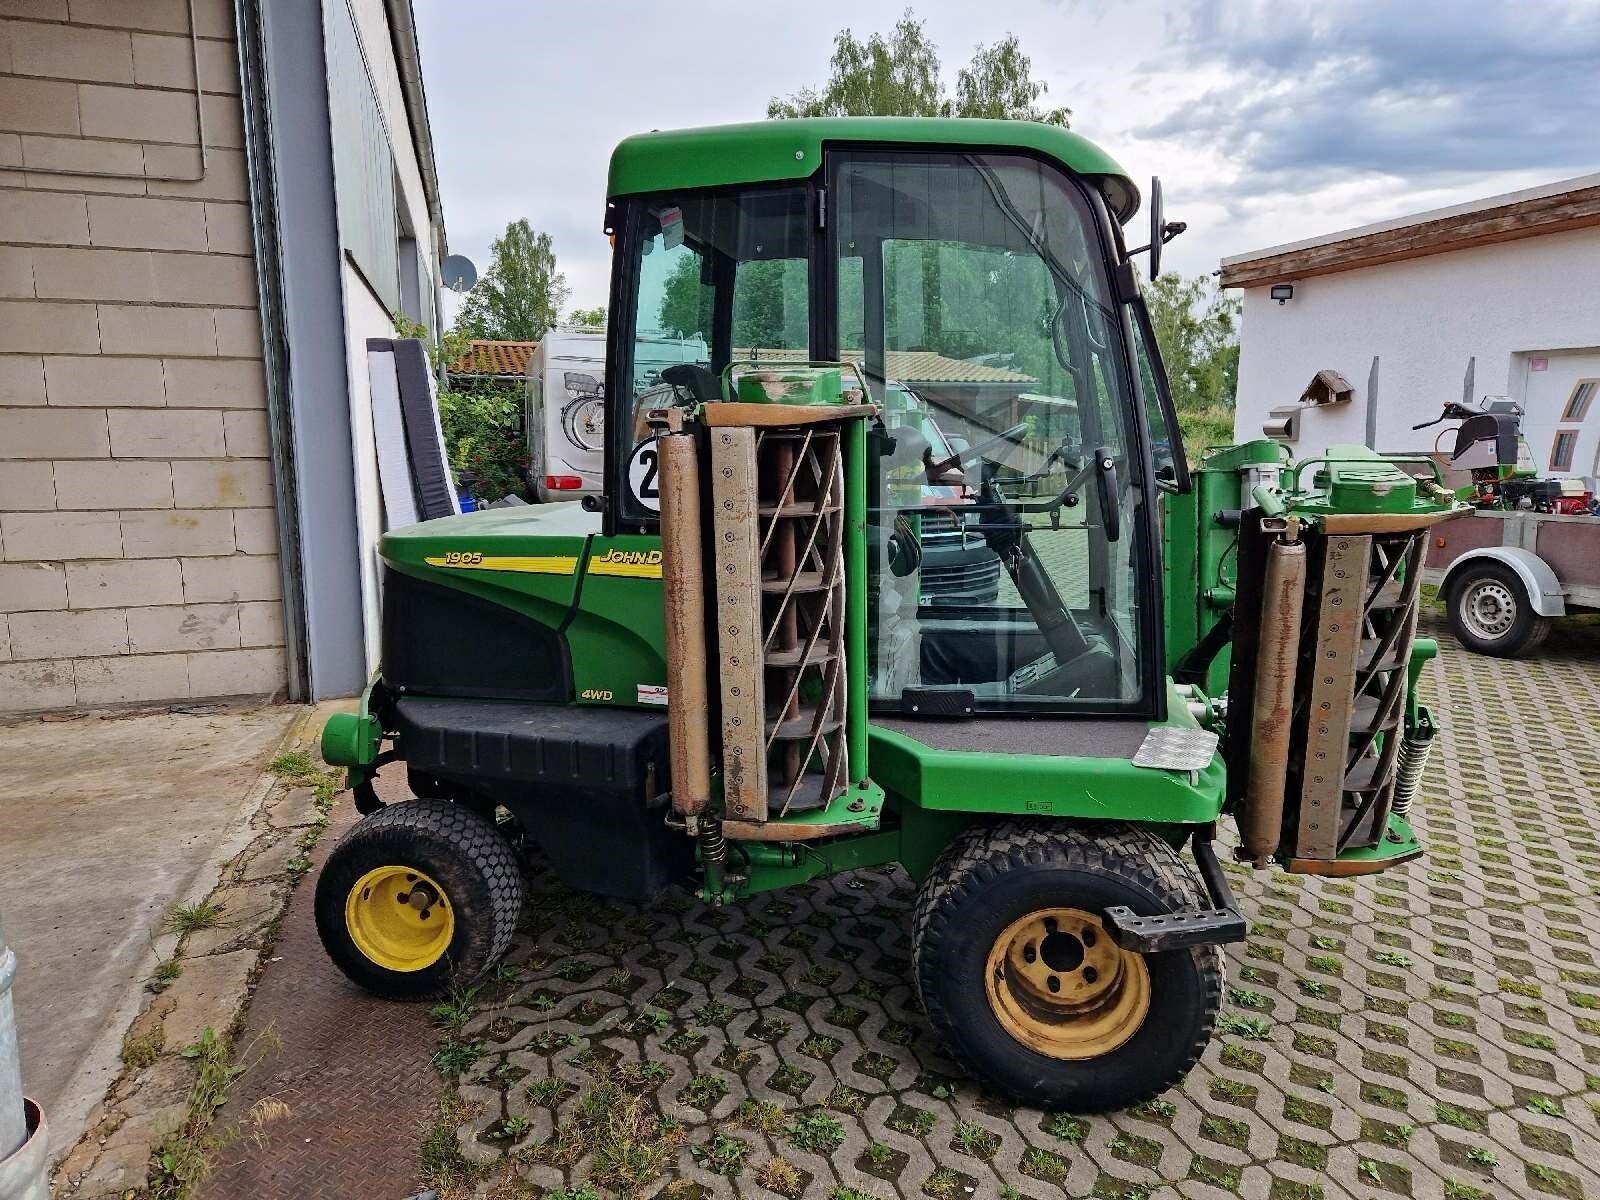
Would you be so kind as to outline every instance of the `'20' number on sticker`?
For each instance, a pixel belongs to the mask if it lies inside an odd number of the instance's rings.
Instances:
[[[652,438],[644,441],[634,448],[628,464],[628,480],[631,493],[640,506],[652,512],[660,512],[659,455],[656,439]]]

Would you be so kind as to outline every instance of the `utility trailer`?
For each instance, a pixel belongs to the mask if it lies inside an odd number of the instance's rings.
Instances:
[[[1431,531],[1468,510],[1437,483],[1358,446],[1299,463],[1267,440],[1225,449],[1189,469],[1124,227],[1139,206],[1138,189],[1110,156],[1073,132],[1019,121],[842,118],[767,122],[630,137],[613,153],[604,228],[615,240],[606,365],[607,396],[604,494],[599,505],[554,504],[435,520],[385,534],[382,666],[356,712],[329,718],[322,741],[325,760],[346,767],[361,819],[332,852],[317,882],[317,927],[330,956],[355,981],[385,996],[422,997],[484,973],[509,946],[522,898],[517,845],[533,842],[568,885],[642,904],[674,885],[717,905],[860,866],[899,864],[919,888],[911,936],[915,985],[930,1022],[969,1071],[1023,1102],[1084,1112],[1123,1107],[1160,1093],[1191,1069],[1212,1035],[1223,990],[1222,945],[1246,934],[1214,845],[1220,818],[1237,823],[1240,861],[1303,873],[1360,877],[1423,854],[1409,817],[1435,726],[1416,689],[1433,644],[1416,636],[1422,557]],[[924,534],[955,523],[999,560],[1000,582],[957,603],[929,602]],[[888,355],[931,352],[974,368],[917,391],[943,436],[937,445],[891,415]],[[705,361],[672,365],[644,389],[634,365],[667,320],[705,344]],[[735,356],[738,314],[770,313],[776,362]],[[404,768],[413,798],[384,806],[372,781],[387,765]],[[1149,254],[1174,234],[1152,189]]]
[[[1587,611],[1600,611],[1600,517],[1483,508],[1437,531],[1430,543],[1423,579],[1439,588],[1453,633],[1468,649],[1503,657],[1519,657],[1537,648],[1548,634],[1551,620]]]

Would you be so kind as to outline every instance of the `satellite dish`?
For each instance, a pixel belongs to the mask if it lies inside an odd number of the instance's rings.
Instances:
[[[478,272],[472,261],[464,255],[450,255],[444,261],[441,268],[444,286],[458,293],[463,293],[471,289],[478,280]]]

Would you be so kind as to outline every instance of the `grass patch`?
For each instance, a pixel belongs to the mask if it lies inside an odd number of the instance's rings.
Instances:
[[[276,1041],[274,1037],[258,1037],[238,1061],[232,1055],[230,1043],[207,1027],[196,1041],[178,1052],[193,1065],[194,1072],[184,1125],[167,1136],[153,1149],[146,1195],[151,1200],[188,1200],[210,1174],[216,1154],[244,1138],[264,1146],[267,1126],[290,1114],[288,1106],[273,1098],[257,1102],[242,1119],[220,1129],[211,1128],[214,1114],[228,1099],[233,1083],[254,1065],[253,1051],[259,1046],[264,1050]]]
[[[321,769],[307,750],[295,750],[280,754],[269,763],[269,770],[274,774],[286,780],[295,780],[321,778]]]
[[[587,1089],[575,1103],[572,1116],[560,1125],[550,1137],[524,1151],[529,1157],[565,1169],[591,1154],[590,1182],[598,1187],[631,1196],[665,1173],[686,1138],[681,1124],[653,1113],[643,1097],[628,1092],[613,1079],[603,1076]]]
[[[845,1135],[842,1124],[834,1116],[819,1110],[798,1114],[789,1125],[788,1133],[791,1142],[800,1149],[824,1155],[830,1154],[844,1141]]]
[[[697,1163],[716,1174],[731,1179],[742,1174],[745,1162],[751,1148],[749,1143],[718,1131],[708,1142],[691,1147],[691,1155]]]
[[[182,963],[175,958],[160,959],[147,985],[147,989],[153,993],[159,993],[163,991],[182,975]]]
[[[164,1030],[158,1026],[148,1033],[135,1037],[126,1037],[121,1052],[121,1058],[124,1064],[133,1069],[138,1070],[152,1065],[159,1056],[164,1044]]]
[[[459,1032],[476,1012],[477,987],[452,986],[448,998],[433,1005],[428,1012],[434,1024],[453,1033]]]
[[[195,931],[213,928],[221,924],[224,906],[202,901],[197,903],[179,905],[170,910],[163,919],[163,931],[181,936]]]

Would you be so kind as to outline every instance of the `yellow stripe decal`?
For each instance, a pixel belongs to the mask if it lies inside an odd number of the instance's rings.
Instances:
[[[631,578],[662,579],[662,568],[660,563],[634,563],[601,559],[592,559],[587,569],[587,574]]]
[[[575,575],[578,559],[574,556],[489,556],[470,553],[426,557],[424,561],[430,566],[455,569],[555,575]]]

